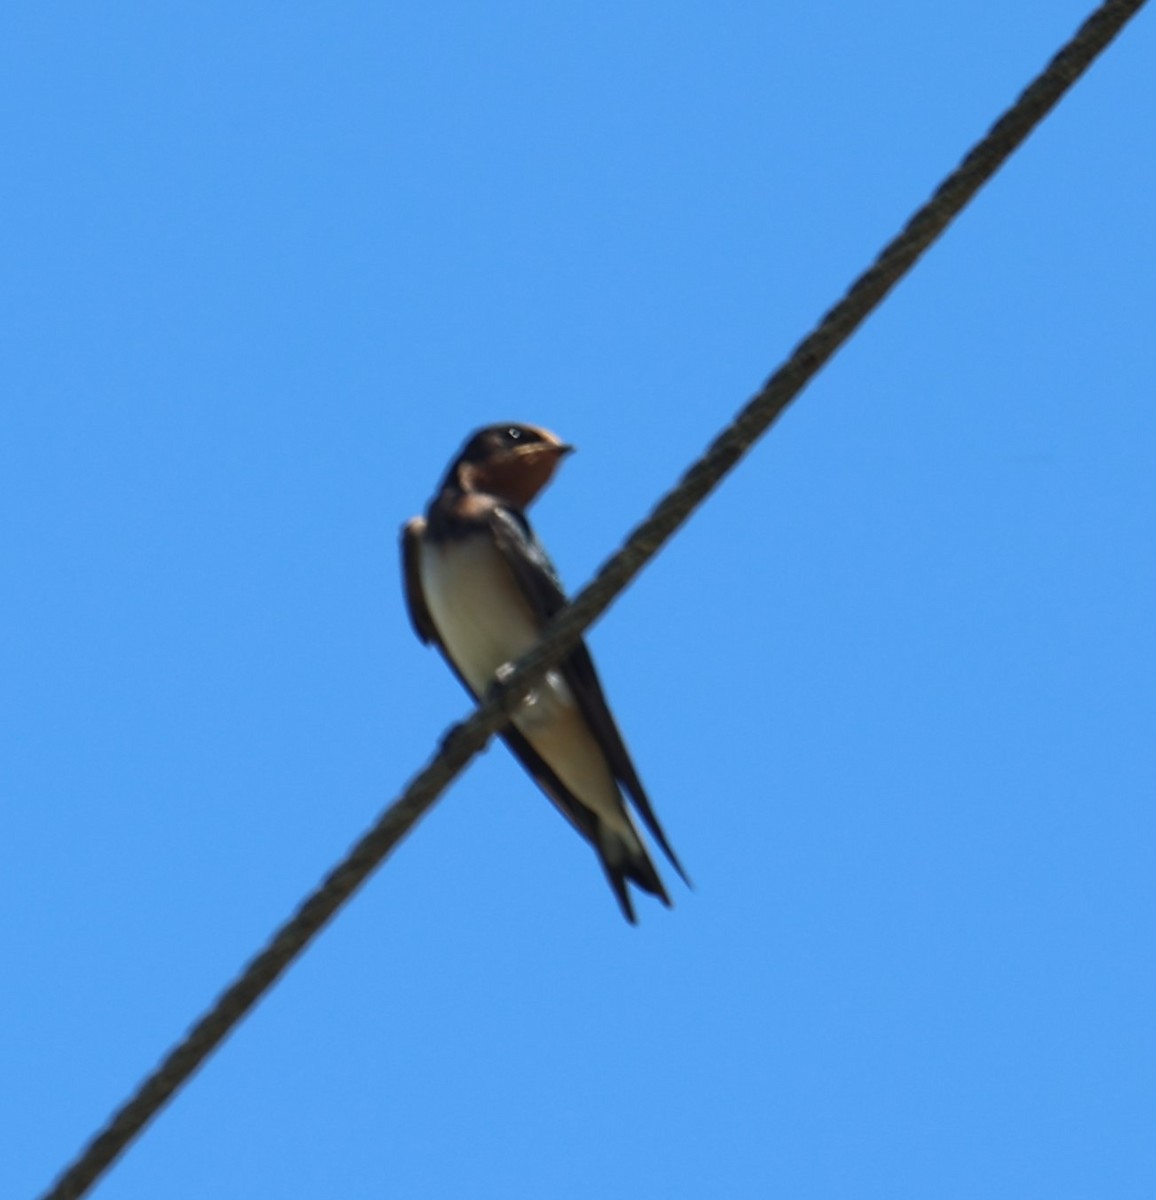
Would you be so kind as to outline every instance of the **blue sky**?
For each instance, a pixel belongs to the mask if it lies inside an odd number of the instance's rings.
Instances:
[[[468,702],[439,659],[411,636],[397,583],[396,527],[421,508],[466,432],[493,419],[541,422],[580,446],[533,515],[566,580],[578,587],[1080,22],[1086,4],[414,4],[6,7],[0,18],[2,200],[0,786],[8,836],[0,889],[0,1128],[0,1195],[35,1195],[419,767]],[[1154,614],[1156,195],[1156,28],[1145,12],[710,502],[591,633],[609,695],[666,828],[698,887],[623,924],[593,858],[500,747],[485,755],[100,1186],[100,1197],[445,1197],[1150,1197],[1156,1185]]]

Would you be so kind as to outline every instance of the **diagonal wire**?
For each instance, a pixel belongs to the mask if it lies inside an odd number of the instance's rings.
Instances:
[[[85,1194],[168,1100],[182,1086],[425,813],[452,780],[504,724],[521,696],[576,642],[820,370],[1143,5],[1146,0],[1108,0],[1098,8],[885,249],[709,447],[599,571],[593,581],[548,626],[542,637],[468,719],[451,728],[431,761],[251,962],[40,1199],[73,1200]]]

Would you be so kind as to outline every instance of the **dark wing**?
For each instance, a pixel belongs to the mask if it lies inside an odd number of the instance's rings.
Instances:
[[[656,817],[607,702],[592,659],[584,642],[580,640],[559,666],[584,716],[606,754],[613,773],[629,794],[648,829],[684,882],[692,886]],[[494,507],[490,519],[496,544],[513,573],[518,585],[533,608],[546,621],[567,605],[567,600],[556,570],[524,519],[510,509]]]
[[[402,569],[406,602],[410,619],[417,635],[423,643],[434,643],[440,646],[441,642],[425,602],[420,573],[420,543],[426,527],[426,521],[421,517],[414,517],[403,526],[401,535]]]

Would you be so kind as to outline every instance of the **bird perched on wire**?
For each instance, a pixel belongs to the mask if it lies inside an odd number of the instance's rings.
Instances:
[[[424,517],[412,518],[401,531],[404,584],[410,618],[421,641],[435,644],[467,690],[480,700],[504,667],[531,648],[547,623],[567,602],[558,576],[524,514],[572,448],[548,431],[531,425],[507,423],[489,426],[474,433],[451,464]],[[657,819],[607,703],[589,651],[580,641],[526,698],[501,736],[524,768],[596,852],[626,919],[636,921],[628,882],[670,904],[671,902],[625,799],[629,800],[679,875],[690,884]]]

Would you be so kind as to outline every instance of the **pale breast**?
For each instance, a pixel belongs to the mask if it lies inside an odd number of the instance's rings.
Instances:
[[[499,667],[516,659],[537,641],[542,627],[493,541],[484,535],[438,543],[424,542],[421,547],[421,581],[428,610],[450,656],[475,693],[484,696]],[[560,672],[552,669],[546,676],[545,685],[533,689],[513,721],[569,790],[622,833],[636,838],[605,756],[575,704],[574,698]]]
[[[529,649],[539,636],[540,626],[496,547],[487,535],[439,543],[424,542],[421,549],[421,581],[427,607],[449,655],[475,692],[482,695],[493,681],[496,670]]]

